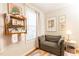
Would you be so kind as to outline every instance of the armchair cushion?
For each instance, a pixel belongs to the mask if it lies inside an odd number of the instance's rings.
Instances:
[[[53,42],[45,41],[42,43],[41,44],[54,48],[59,49],[61,48],[58,48],[58,47],[57,43]]]
[[[61,37],[62,36],[57,36],[47,35],[46,38],[47,41],[54,42],[58,42]]]

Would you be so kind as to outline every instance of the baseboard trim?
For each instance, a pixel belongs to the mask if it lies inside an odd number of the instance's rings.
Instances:
[[[28,56],[33,52],[36,50],[37,50],[37,48],[33,48],[27,52],[22,55],[24,56]]]

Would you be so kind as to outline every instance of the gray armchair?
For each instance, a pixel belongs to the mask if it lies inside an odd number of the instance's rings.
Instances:
[[[63,56],[64,54],[64,39],[61,38],[61,36],[56,36],[48,35],[45,35],[38,37],[39,43],[39,48],[46,51],[54,54],[59,56]]]

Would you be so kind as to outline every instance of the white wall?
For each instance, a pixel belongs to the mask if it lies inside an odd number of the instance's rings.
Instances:
[[[3,37],[4,25],[3,13],[7,13],[7,10],[5,2],[4,4],[0,3],[0,51],[3,51],[4,46]]]
[[[66,25],[67,29],[66,27],[67,30],[71,30],[72,34],[71,35],[71,39],[76,41],[77,43],[76,47],[77,46],[79,49],[79,42],[78,44],[79,40],[79,26],[78,28],[79,24],[79,7],[77,7],[78,5],[77,6],[71,5],[69,5],[69,7],[62,8],[51,12],[47,14],[47,18],[50,17],[56,16],[58,21],[58,17],[64,15],[66,16]],[[57,23],[58,27],[57,32],[47,32],[46,30],[46,34],[51,34],[51,35],[55,34],[59,34],[59,25]]]

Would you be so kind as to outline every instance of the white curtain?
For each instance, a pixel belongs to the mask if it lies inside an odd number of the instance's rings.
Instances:
[[[27,8],[26,11],[27,22],[26,26],[27,24],[27,34],[26,37],[27,35],[26,40],[30,40],[36,38],[36,12],[33,10],[29,8]]]

